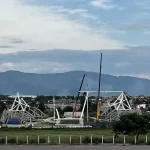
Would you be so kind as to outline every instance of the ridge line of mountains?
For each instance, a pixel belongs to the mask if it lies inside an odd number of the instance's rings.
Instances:
[[[96,90],[97,92],[98,86],[98,73],[94,72],[77,71],[73,71],[62,73],[43,74],[31,73],[26,73],[18,71],[7,71],[5,72],[0,72],[0,83],[1,87],[0,90],[0,94],[7,95],[12,95],[17,93],[18,91],[20,94],[29,95],[57,95],[61,96],[72,95],[77,95],[78,90],[84,73],[88,74],[85,78],[82,88],[82,90]],[[128,93],[129,95],[134,96],[143,95],[147,96],[150,95],[150,80],[141,78],[125,76],[115,76],[106,74],[102,74],[101,86],[101,90],[105,90],[124,91]]]

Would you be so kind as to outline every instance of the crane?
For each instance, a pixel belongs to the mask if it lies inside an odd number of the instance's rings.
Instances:
[[[96,121],[99,121],[100,117],[100,110],[101,106],[100,93],[101,79],[101,75],[102,61],[102,54],[101,52],[100,66],[99,79],[98,93],[97,102],[97,110],[96,117]]]
[[[83,83],[84,79],[86,74],[84,74],[82,79],[78,93],[74,106],[72,116],[73,117],[77,116],[75,114],[76,110],[76,106],[79,98],[80,93]]]

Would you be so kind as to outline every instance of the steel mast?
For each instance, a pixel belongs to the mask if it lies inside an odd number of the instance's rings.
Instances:
[[[101,106],[100,93],[101,80],[101,76],[102,62],[102,54],[101,52],[100,66],[99,79],[98,93],[97,102],[97,108],[96,121],[99,121],[100,117],[100,108]]]

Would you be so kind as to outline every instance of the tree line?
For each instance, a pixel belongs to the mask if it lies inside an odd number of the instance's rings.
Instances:
[[[131,113],[123,115],[121,115],[119,120],[114,122],[112,126],[112,129],[115,134],[116,139],[120,135],[130,135],[134,136],[138,139],[140,135],[142,135],[147,134],[150,129],[150,114],[142,114],[142,115],[135,113]]]

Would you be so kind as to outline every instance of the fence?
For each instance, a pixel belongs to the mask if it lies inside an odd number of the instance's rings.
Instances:
[[[1,137],[0,135],[0,144],[5,144],[7,145],[12,144],[16,144],[21,145],[21,144],[25,145],[32,144],[44,144],[55,145],[62,144],[60,145],[68,144],[72,145],[93,144],[125,144],[150,144],[150,140],[149,140],[147,135],[141,136],[139,136],[138,140],[136,137],[130,136],[119,136],[119,138],[115,138],[115,136],[94,135],[43,135],[33,136],[35,135],[27,136],[15,136],[11,135],[13,136],[9,136]]]

